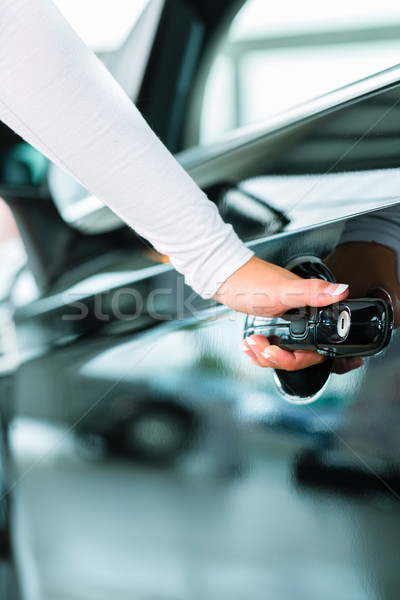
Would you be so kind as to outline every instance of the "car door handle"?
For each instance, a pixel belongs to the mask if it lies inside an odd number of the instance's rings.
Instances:
[[[363,298],[343,301],[327,307],[319,308],[310,307],[294,309],[275,319],[267,319],[256,317],[247,318],[244,334],[244,338],[256,333],[266,336],[274,344],[291,350],[302,349],[314,350],[322,354],[333,357],[361,357],[368,356],[378,353],[389,343],[393,326],[393,310],[389,303],[379,298]]]
[[[291,350],[302,349],[311,349],[327,356],[326,361],[304,369],[292,372],[274,369],[274,378],[278,388],[287,401],[297,404],[306,404],[317,400],[332,371],[334,358],[345,357],[363,357],[378,353],[389,343],[393,327],[393,310],[391,304],[380,298],[360,298],[343,301],[323,308],[306,307],[291,310],[278,318],[270,319],[251,316],[247,316],[244,331],[244,338],[256,333],[266,336],[271,343]],[[294,258],[286,267],[303,278],[317,277],[335,283],[335,278],[329,269],[320,259],[310,256]]]

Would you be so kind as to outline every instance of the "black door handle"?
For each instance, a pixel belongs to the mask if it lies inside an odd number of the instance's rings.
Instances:
[[[303,404],[315,401],[327,381],[332,370],[334,357],[359,357],[368,356],[378,353],[389,343],[393,327],[393,309],[389,303],[379,298],[361,298],[343,301],[327,307],[319,308],[308,307],[291,310],[277,319],[270,319],[248,316],[245,323],[244,338],[256,333],[267,336],[271,343],[293,350],[298,349],[311,349],[328,356],[324,362],[302,370],[290,372],[281,370],[274,370],[275,380],[281,392],[288,401],[298,404]],[[295,258],[286,268],[304,278],[316,277],[335,283],[335,279],[329,268],[316,258],[308,256]]]
[[[300,349],[309,349],[333,357],[358,357],[369,356],[379,352],[389,343],[393,326],[393,311],[391,306],[384,300],[377,298],[364,298],[344,301],[327,307],[319,308],[308,307],[291,310],[280,317],[275,319],[267,319],[256,317],[247,319],[244,337],[257,333],[266,336],[272,343],[291,350]]]

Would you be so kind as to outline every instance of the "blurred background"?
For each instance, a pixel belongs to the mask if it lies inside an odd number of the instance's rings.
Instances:
[[[366,4],[361,0],[338,0],[328,6],[316,0],[308,0],[304,3],[295,2],[269,3],[264,0],[247,0],[216,44],[210,59],[202,93],[193,103],[193,110],[187,121],[185,136],[185,146],[207,145],[217,141],[237,128],[266,119],[301,103],[400,63],[400,5],[394,0],[383,0],[379,3]],[[113,57],[123,45],[149,1],[144,0],[56,0],[56,4],[76,31],[106,64],[113,65]],[[9,212],[0,199],[0,246],[7,242],[7,251],[15,242],[17,231]]]
[[[227,35],[216,54],[213,68],[208,79],[202,118],[201,143],[208,143],[217,139],[225,132],[271,116],[284,110],[397,64],[400,56],[399,26],[400,22],[400,5],[393,0],[384,0],[380,4],[365,3],[361,0],[338,0],[327,5],[316,0],[308,0],[304,2],[266,2],[262,0],[248,0],[231,24]],[[226,110],[222,120],[217,108],[224,97]]]
[[[15,280],[11,309],[16,308],[22,359],[11,394],[19,411],[7,434],[19,481],[16,494],[18,507],[20,547],[26,549],[19,558],[30,581],[23,600],[190,600],[221,599],[396,600],[398,596],[398,536],[400,532],[395,493],[371,498],[377,480],[369,472],[354,493],[353,477],[359,475],[360,462],[345,454],[344,494],[337,488],[342,471],[328,493],[317,479],[337,458],[330,445],[348,417],[351,439],[377,471],[388,464],[394,473],[392,485],[397,491],[398,413],[395,401],[384,422],[377,399],[381,379],[389,380],[386,402],[390,403],[399,390],[397,348],[367,376],[359,369],[350,377],[332,378],[322,401],[308,410],[283,402],[271,375],[245,365],[237,347],[245,320],[206,322],[196,329],[192,323],[159,333],[145,324],[138,333],[119,322],[81,330],[59,325],[63,290],[85,293],[115,285],[115,277],[136,286],[134,269],[143,264],[143,247],[136,246],[117,218],[102,207],[54,169],[48,194],[48,164],[39,165],[43,179],[35,180],[37,156],[17,156],[8,171],[12,188],[13,168],[30,167],[24,209],[34,203],[54,220],[54,246],[38,248],[59,276],[35,287],[19,277],[26,263],[26,252],[11,212],[0,198],[0,290],[7,294]],[[368,4],[363,0],[338,0],[329,4],[314,0],[278,2],[247,0],[233,17],[225,19],[211,45],[184,115],[182,135],[173,152],[207,147],[235,136],[236,129],[269,122],[307,101],[400,63],[400,4],[394,0]],[[131,33],[146,11],[144,33],[156,28],[163,0],[55,0],[65,17],[137,102],[140,87],[132,74],[147,61],[151,49],[141,42],[135,47]],[[374,119],[376,106],[360,106],[365,111],[351,134],[358,138],[365,129],[363,118]],[[314,464],[307,451],[328,447],[326,462]],[[87,428],[70,429],[86,411],[96,405]],[[325,160],[335,155],[335,133],[328,126],[323,148],[333,148]],[[362,168],[376,169],[381,164],[372,151]],[[344,125],[344,140],[353,124],[351,117]],[[12,339],[8,322],[4,340]],[[391,96],[379,109],[393,105]],[[200,39],[192,27],[193,45]],[[172,2],[181,9],[186,1]],[[10,369],[6,364],[6,386]]]

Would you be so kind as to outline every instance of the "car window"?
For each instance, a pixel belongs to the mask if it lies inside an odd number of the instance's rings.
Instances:
[[[374,79],[381,82],[381,90],[374,89],[372,81],[357,85],[359,96],[351,97],[355,89],[341,91],[318,103],[318,113],[313,113],[313,104],[301,111],[302,116],[299,122],[277,118],[279,125],[239,132],[230,140],[214,146],[192,148],[179,156],[181,163],[218,207],[223,218],[232,225],[239,237],[245,241],[257,240],[286,231],[300,230],[398,203],[399,161],[398,127],[400,108],[400,83],[389,83],[399,79],[400,69],[397,67]],[[325,102],[325,111],[320,110]]]
[[[294,106],[394,65],[400,63],[400,5],[393,0],[383,0],[379,3],[366,3],[359,0],[338,0],[330,5],[313,0],[300,3],[289,2],[269,4],[262,0],[247,0],[226,29],[207,64],[207,73],[196,91],[195,127],[191,122],[190,145],[212,143],[231,130],[269,117]]]

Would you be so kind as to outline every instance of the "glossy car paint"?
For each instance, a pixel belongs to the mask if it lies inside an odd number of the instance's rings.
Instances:
[[[332,375],[311,405],[291,406],[277,388],[273,371],[253,367],[238,349],[246,317],[194,297],[169,265],[150,264],[137,269],[129,248],[104,265],[58,281],[37,300],[18,306],[15,312],[19,365],[7,371],[7,408],[37,421],[18,419],[8,433],[19,480],[14,495],[24,499],[23,516],[30,526],[31,564],[39,582],[39,598],[153,598],[188,600],[211,598],[249,599],[397,599],[400,582],[398,573],[399,493],[398,329],[386,349],[346,375]],[[312,255],[335,265],[337,280],[355,258],[344,249],[335,263],[342,234],[349,220],[367,214],[378,220],[398,205],[399,70],[394,70],[311,106],[268,127],[252,128],[209,150],[188,151],[179,158],[260,257],[284,266],[297,255]],[[399,297],[395,236],[387,233],[387,270],[364,255],[365,271],[376,286],[388,286],[396,310]],[[187,434],[170,454],[166,451],[173,428],[159,417],[164,408],[181,417]],[[145,410],[150,416],[135,433],[148,440],[146,461],[133,452],[130,427]],[[138,296],[153,301],[135,318]],[[363,284],[362,274],[354,272],[356,292]]]

